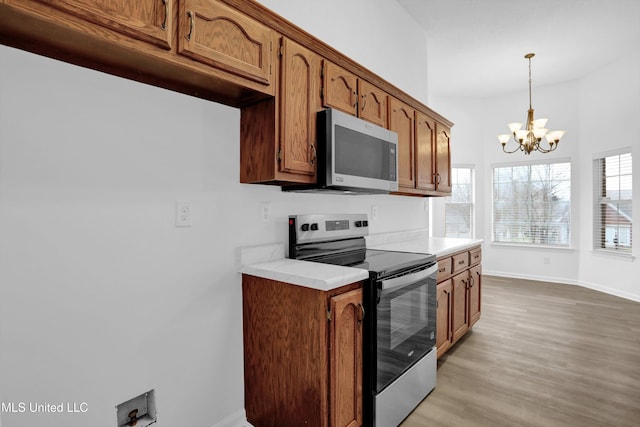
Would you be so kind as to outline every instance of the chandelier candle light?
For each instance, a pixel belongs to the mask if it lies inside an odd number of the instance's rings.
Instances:
[[[548,119],[544,118],[535,120],[531,99],[531,58],[536,55],[533,53],[527,53],[524,57],[529,60],[529,98],[530,102],[527,116],[526,129],[522,129],[523,124],[515,122],[507,124],[513,135],[505,134],[497,136],[505,153],[511,154],[519,150],[524,151],[527,155],[534,151],[538,151],[542,153],[548,153],[556,149],[560,140],[566,131],[563,130],[549,131],[545,126]],[[512,151],[507,151],[506,146],[512,136],[519,145]],[[547,140],[548,148],[542,147],[540,143],[544,137]]]

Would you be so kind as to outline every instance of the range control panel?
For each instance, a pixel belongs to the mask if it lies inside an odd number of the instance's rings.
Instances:
[[[368,235],[368,227],[369,227],[367,214],[341,214],[339,215],[293,215],[289,216],[289,237],[294,239],[294,243],[300,243],[358,237],[363,237]]]

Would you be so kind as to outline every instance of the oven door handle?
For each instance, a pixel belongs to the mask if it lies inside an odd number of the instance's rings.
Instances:
[[[432,267],[407,275],[405,275],[391,279],[381,281],[381,290],[385,291],[398,289],[415,283],[428,277],[436,273],[438,268],[438,264],[436,262]]]

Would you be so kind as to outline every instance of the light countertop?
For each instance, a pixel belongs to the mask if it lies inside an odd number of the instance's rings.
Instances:
[[[333,289],[368,278],[368,271],[363,269],[327,264],[289,259],[284,257],[284,243],[277,244],[240,248],[240,273],[325,291]],[[438,257],[446,256],[481,244],[483,239],[436,238],[430,237],[422,230],[417,230],[412,232],[389,233],[367,237],[367,247],[371,249],[379,249],[434,254]]]

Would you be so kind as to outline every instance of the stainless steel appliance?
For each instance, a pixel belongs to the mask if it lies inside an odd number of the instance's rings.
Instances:
[[[436,385],[436,352],[435,348],[436,318],[436,285],[437,263],[434,255],[366,249],[365,237],[368,233],[368,220],[366,214],[346,214],[342,215],[298,215],[289,217],[289,258],[349,266],[369,270],[369,279],[363,290],[365,315],[363,326],[363,418],[365,426],[396,427]]]
[[[397,167],[398,169],[397,148],[398,137],[396,133],[334,109],[327,109],[317,113],[317,184],[313,185],[284,186],[282,191],[302,191],[307,192],[328,191],[340,193],[388,193],[398,190]]]

